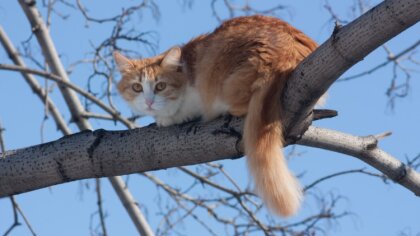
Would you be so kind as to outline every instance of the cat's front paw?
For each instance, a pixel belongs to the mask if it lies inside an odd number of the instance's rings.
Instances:
[[[171,125],[175,123],[171,118],[156,118],[156,122],[157,126],[162,127],[166,127]]]

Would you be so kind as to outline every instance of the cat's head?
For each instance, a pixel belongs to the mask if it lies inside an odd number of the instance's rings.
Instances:
[[[178,109],[182,100],[183,93],[187,81],[184,75],[180,70],[180,66],[181,48],[175,47],[166,52],[155,57],[139,60],[130,59],[125,57],[118,52],[114,52],[114,58],[123,77],[118,84],[118,90],[125,100],[129,103],[133,110],[141,115],[162,116],[172,116]]]

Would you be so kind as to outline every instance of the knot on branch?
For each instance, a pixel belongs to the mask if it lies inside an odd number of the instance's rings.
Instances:
[[[400,168],[399,166],[397,175],[393,176],[392,175],[392,180],[397,183],[400,183],[407,175],[409,170],[409,166],[408,168],[404,163],[401,163]]]
[[[66,170],[65,170],[61,161],[57,160],[55,160],[59,174],[63,182],[67,182],[71,181],[71,179],[67,174]]]
[[[92,133],[95,138],[95,139],[92,143],[87,149],[87,152],[89,157],[93,162],[93,155],[95,150],[99,145],[101,142],[101,140],[104,136],[106,132],[107,131],[103,129],[99,129],[92,132]]]
[[[214,135],[219,135],[221,134],[230,136],[236,138],[235,150],[236,150],[238,154],[241,154],[243,149],[242,144],[242,133],[235,128],[235,127],[231,125],[231,122],[236,118],[230,115],[226,115],[223,117],[224,121],[223,125],[211,132]],[[238,158],[241,156],[239,155],[235,158],[231,158],[234,159]]]
[[[367,150],[372,150],[376,148],[378,144],[378,139],[376,139],[376,137],[372,135],[368,136],[367,136],[363,138],[363,149],[369,151]]]
[[[32,7],[36,5],[36,0],[25,0],[24,2],[27,6]]]
[[[286,133],[285,131],[284,137],[285,136],[286,145],[293,144],[300,140],[302,136],[311,125],[313,121],[327,118],[331,118],[337,116],[338,114],[339,113],[335,110],[325,109],[313,109],[304,120],[300,123],[299,124],[295,123],[290,124],[288,128],[285,128]]]

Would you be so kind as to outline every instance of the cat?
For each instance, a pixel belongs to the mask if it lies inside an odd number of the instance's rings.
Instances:
[[[144,59],[130,59],[115,51],[114,58],[122,76],[118,86],[118,91],[136,113],[153,116],[158,126],[167,126],[184,122],[201,116],[205,122],[227,113],[236,116],[245,116],[243,136],[248,166],[254,180],[256,190],[270,210],[278,215],[289,216],[297,213],[302,197],[302,189],[297,180],[288,168],[281,149],[284,145],[281,118],[281,96],[286,82],[290,74],[302,60],[317,48],[317,44],[303,33],[282,20],[267,16],[256,15],[234,18],[226,21],[211,33],[198,36],[182,46],[175,46],[157,56]]]

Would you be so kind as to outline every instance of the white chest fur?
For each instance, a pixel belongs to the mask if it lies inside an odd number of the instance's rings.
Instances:
[[[202,103],[201,98],[196,88],[188,86],[185,93],[183,102],[178,113],[180,117],[181,116],[187,117],[187,119],[193,118],[201,115],[202,113]]]
[[[155,117],[158,125],[163,126],[168,126],[174,124],[179,124],[197,117],[201,116],[202,112],[202,105],[200,96],[198,92],[195,88],[188,86],[185,91],[183,97],[179,98],[179,107],[175,113],[168,116],[166,115],[158,115]]]

